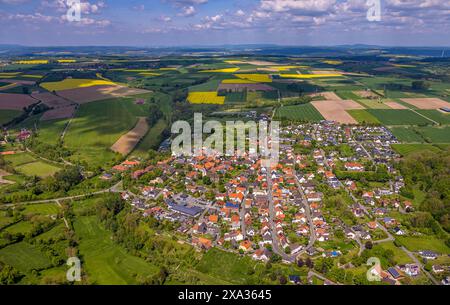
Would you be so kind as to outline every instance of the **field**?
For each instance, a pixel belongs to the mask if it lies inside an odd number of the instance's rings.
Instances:
[[[324,101],[313,101],[312,104],[321,114],[325,119],[338,122],[344,124],[356,124],[357,122],[351,115],[346,112],[346,110],[359,109],[363,109],[363,106],[351,100],[339,100],[331,101],[328,100]]]
[[[76,108],[76,106],[73,105],[50,110],[45,112],[42,116],[41,119],[42,121],[55,120],[61,119],[70,118],[74,115]]]
[[[146,118],[141,117],[134,128],[124,135],[118,139],[110,149],[125,156],[129,154],[144,136],[145,136],[149,129],[148,123]]]
[[[421,124],[428,125],[433,123],[431,121],[417,114],[410,110],[381,109],[367,109],[368,112],[379,120],[382,124],[387,125],[419,125]]]
[[[284,106],[278,109],[275,116],[278,119],[285,119],[297,121],[308,121],[315,122],[320,121],[324,119],[320,112],[315,109],[311,104],[304,104],[302,105]]]
[[[122,248],[114,243],[111,239],[110,233],[108,232],[99,225],[95,217],[87,216],[89,217],[78,217],[74,224],[75,231],[80,240],[79,245],[79,250],[83,258],[84,271],[88,274],[89,283],[102,285],[103,284],[115,285],[124,284],[137,284],[136,275],[147,277],[159,272],[159,268],[153,266],[142,259],[129,254]]]
[[[341,74],[334,73],[331,73],[327,74],[280,74],[281,79],[282,78],[295,79],[308,79],[321,78],[325,78],[340,77],[343,75]]]
[[[75,155],[70,159],[78,160],[82,160],[96,164],[102,164],[109,162],[114,158],[114,153],[108,149],[124,134],[133,128],[136,124],[139,116],[146,116],[146,109],[145,105],[136,105],[133,99],[120,98],[81,105],[75,117],[69,127],[64,139],[65,145],[70,149],[74,149]]]
[[[29,272],[33,270],[40,270],[45,269],[51,266],[51,261],[40,251],[35,247],[25,242],[21,242],[6,247],[0,250],[0,260],[12,266],[21,272],[25,273]]]
[[[449,103],[438,98],[404,98],[400,100],[414,106],[420,109],[438,109],[444,107],[450,107],[450,103]]]
[[[53,215],[58,214],[59,209],[57,205],[54,203],[45,203],[43,204],[42,204],[25,205],[23,213],[28,214]]]
[[[226,98],[222,96],[218,96],[216,92],[189,92],[188,99],[189,103],[194,104],[224,104]]]
[[[393,134],[399,141],[407,143],[420,143],[424,142],[424,140],[421,135],[416,132],[411,128],[403,127],[392,127],[394,128],[390,128],[390,129]]]
[[[399,248],[395,246],[393,242],[386,242],[375,245],[374,248],[381,248],[385,250],[389,250],[393,251],[394,255],[393,258],[397,263],[398,264],[402,264],[413,263],[413,261],[404,251]]]
[[[149,93],[149,91],[140,89],[130,88],[122,86],[100,85],[87,87],[77,88],[58,91],[57,94],[71,101],[81,104],[97,101],[115,98],[119,98],[129,96],[142,94]]]
[[[21,113],[20,111],[14,110],[0,110],[0,125],[6,124],[16,117],[18,117]]]
[[[161,136],[162,133],[167,126],[167,123],[161,118],[147,133],[138,144],[135,148],[132,154],[137,156],[141,156],[146,157],[149,149],[157,150],[162,139]]]
[[[241,79],[251,81],[253,82],[268,83],[272,82],[272,80],[268,74],[235,74],[235,76]]]
[[[79,88],[84,88],[94,86],[106,86],[104,85],[113,86],[117,84],[110,81],[105,80],[87,79],[79,79],[67,78],[62,81],[54,82],[45,82],[40,85],[48,91],[58,91]]]
[[[36,162],[27,163],[19,166],[17,168],[18,171],[25,175],[30,176],[37,176],[43,178],[54,175],[56,172],[60,171],[60,168],[40,161],[36,161]]]
[[[407,156],[414,153],[418,152],[429,151],[435,152],[439,152],[442,150],[437,147],[433,145],[429,144],[393,144],[392,146],[394,150],[398,153],[403,156]]]
[[[437,122],[437,123],[445,125],[446,124],[450,124],[450,114],[445,114],[437,110],[415,110],[419,113]]]
[[[450,126],[446,126],[444,127],[424,127],[418,128],[418,130],[423,137],[427,140],[432,143],[450,143]]]
[[[29,154],[27,153],[16,153],[18,154],[10,155],[4,157],[6,161],[11,162],[12,166],[16,167],[27,163],[35,162],[37,160]]]
[[[202,73],[233,73],[239,70],[241,68],[222,68],[224,69],[220,69],[204,70],[198,72]]]
[[[446,246],[444,241],[440,240],[433,236],[423,236],[419,237],[417,236],[411,237],[403,236],[399,236],[395,238],[397,238],[408,250],[413,251],[428,250],[435,251],[441,254],[446,254],[450,252],[450,248]]]
[[[390,107],[386,105],[383,101],[374,100],[370,99],[359,99],[358,102],[362,104],[367,108],[372,109],[390,109]]]
[[[347,110],[348,113],[359,123],[363,123],[380,124],[380,122],[379,120],[364,109],[357,109],[355,110]]]

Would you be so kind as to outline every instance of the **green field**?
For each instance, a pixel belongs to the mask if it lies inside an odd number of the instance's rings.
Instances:
[[[43,178],[54,175],[57,172],[61,170],[61,168],[39,161],[35,161],[37,162],[33,162],[21,165],[16,168],[19,172],[27,176],[37,176]]]
[[[407,156],[414,153],[419,152],[425,151],[440,152],[441,150],[437,147],[433,145],[429,144],[393,144],[392,147],[396,152],[403,156]]]
[[[369,113],[377,118],[382,124],[387,125],[428,125],[433,124],[431,121],[417,114],[410,110],[405,110],[383,109],[366,109]]]
[[[446,126],[444,127],[423,127],[417,128],[420,133],[424,138],[425,139],[432,143],[450,143],[450,126]]]
[[[101,227],[97,221],[95,216],[78,217],[74,224],[75,231],[80,240],[79,245],[79,249],[80,253],[83,257],[83,262],[84,270],[88,275],[89,282],[95,284],[137,284],[136,275],[139,275],[147,277],[159,272],[159,268],[153,266],[142,259],[129,254],[122,248],[114,243],[111,239],[111,234]]]
[[[92,165],[104,165],[113,160],[115,155],[109,148],[124,134],[134,127],[138,119],[137,116],[146,116],[146,105],[136,105],[133,99],[119,98],[81,105],[75,117],[69,127],[64,140],[65,145],[76,153],[71,158],[71,160],[85,161]]]
[[[416,236],[412,237],[404,236],[399,236],[395,238],[397,238],[408,250],[413,251],[428,250],[435,251],[441,254],[446,254],[450,252],[450,248],[445,245],[445,241],[440,240],[433,236],[419,236],[421,237]]]
[[[38,249],[32,245],[25,242],[21,242],[6,247],[0,250],[0,260],[12,266],[21,272],[26,273],[32,270],[40,270],[45,269],[51,266],[51,261]]]
[[[40,121],[38,124],[38,137],[39,141],[49,144],[53,145],[57,144],[60,139],[65,127],[69,120],[67,119],[61,119],[63,120]]]
[[[450,124],[450,114],[445,114],[437,110],[415,110],[419,113],[443,125],[448,124]]]
[[[422,143],[425,141],[424,140],[420,134],[416,133],[414,129],[405,127],[392,127],[390,129],[393,134],[399,141],[407,143]]]
[[[362,123],[380,124],[380,122],[376,117],[372,115],[364,109],[360,109],[356,110],[347,110],[347,111],[357,122]]]
[[[413,263],[413,261],[404,251],[399,248],[395,246],[393,242],[382,242],[384,243],[376,244],[373,248],[379,247],[384,249],[385,250],[392,250],[394,254],[394,259],[397,263],[398,264],[402,264]]]
[[[370,99],[358,99],[357,101],[361,104],[367,108],[374,109],[390,109],[390,107],[389,107],[381,101]]]
[[[58,214],[59,210],[58,206],[56,204],[52,203],[43,203],[45,204],[41,204],[25,205],[24,208],[23,213],[26,214],[32,214],[49,215],[53,215]]]
[[[4,157],[6,161],[11,162],[11,165],[15,167],[18,166],[36,161],[36,159],[34,157],[27,153],[17,153],[19,154],[9,155],[8,155]]]
[[[231,92],[226,94],[225,103],[245,103],[247,99],[247,95],[246,92]]]
[[[315,122],[319,121],[324,120],[323,116],[321,115],[315,107],[310,104],[302,104],[300,105],[284,106],[277,109],[275,117],[279,119],[284,119],[298,121],[308,121]]]
[[[161,136],[162,133],[167,126],[167,123],[161,118],[146,134],[135,148],[132,153],[132,155],[140,156],[144,157],[147,156],[147,152],[151,149],[156,150],[158,149],[161,142],[163,140]]]
[[[0,110],[0,126],[9,122],[13,119],[17,117],[21,114],[21,112],[16,110]]]

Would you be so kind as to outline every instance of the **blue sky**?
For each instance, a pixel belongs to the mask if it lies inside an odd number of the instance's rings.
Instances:
[[[288,45],[329,45],[362,43],[366,44],[418,46],[450,46],[450,0],[235,0],[123,0],[81,0],[81,20],[74,22],[67,20],[66,14],[71,0],[0,0],[0,44],[48,45],[113,45],[158,46],[244,44],[269,43]],[[381,5],[381,20],[369,22],[366,17],[369,7],[366,1],[379,1]]]

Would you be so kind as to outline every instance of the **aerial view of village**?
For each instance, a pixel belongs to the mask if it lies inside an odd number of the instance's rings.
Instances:
[[[386,47],[370,45],[350,45],[313,47],[235,44],[228,46],[168,47],[96,46],[95,41],[78,46],[27,46],[11,43],[1,32],[0,49],[0,285],[417,285],[450,285],[450,47]],[[194,116],[202,114],[201,139],[206,141],[212,130],[205,127],[212,121],[220,125],[237,122],[236,132],[245,134],[245,144],[224,153],[206,148],[203,141],[196,153],[174,153],[178,121],[193,127],[187,138],[194,136]],[[266,163],[264,149],[249,150],[252,135],[244,126],[278,123],[276,162]],[[0,1],[0,15],[13,23],[18,8],[36,1]],[[162,3],[176,10],[202,9],[209,1],[171,1]],[[234,145],[234,130],[218,137]],[[105,7],[97,3],[97,10],[89,6],[92,16]],[[275,136],[267,135],[269,146],[274,147]],[[146,11],[144,6],[132,10],[138,15]],[[222,17],[209,17],[211,25]],[[248,12],[239,10],[231,19]]]

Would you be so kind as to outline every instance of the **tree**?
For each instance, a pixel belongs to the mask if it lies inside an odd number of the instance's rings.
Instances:
[[[305,263],[301,257],[298,261],[297,259],[297,266],[301,268],[302,267],[306,264]]]
[[[411,86],[413,90],[426,90],[430,88],[430,83],[423,81],[419,80],[421,81],[413,81]]]
[[[287,280],[286,276],[282,275],[279,277],[279,281],[281,285],[285,285],[287,284]]]
[[[373,243],[371,241],[367,241],[365,244],[365,248],[370,250],[371,249],[373,248]]]

